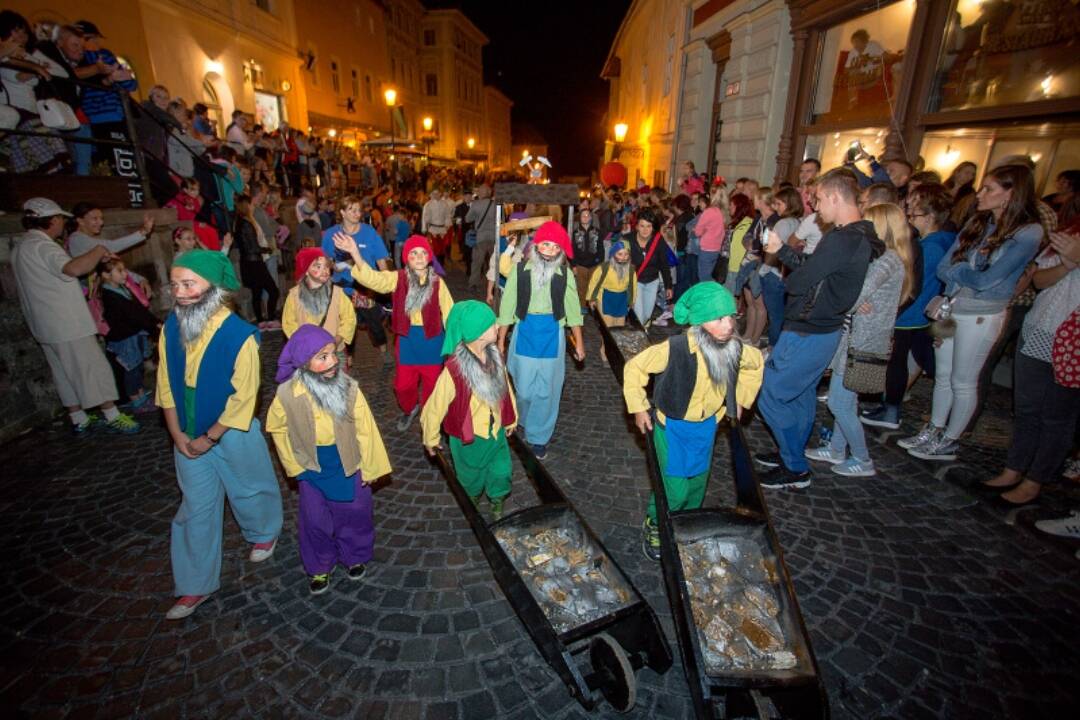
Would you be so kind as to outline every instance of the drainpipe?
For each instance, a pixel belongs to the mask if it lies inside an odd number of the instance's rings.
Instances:
[[[676,186],[676,173],[679,161],[678,151],[681,134],[681,124],[683,109],[684,87],[688,62],[688,54],[685,49],[691,44],[689,36],[692,29],[693,8],[687,7],[684,12],[684,42],[680,49],[682,53],[678,78],[675,123],[668,177],[668,192],[674,193]]]

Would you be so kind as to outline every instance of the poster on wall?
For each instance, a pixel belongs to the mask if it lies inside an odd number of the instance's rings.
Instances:
[[[277,95],[260,91],[255,91],[255,121],[263,126],[267,132],[272,132],[278,129],[282,121],[281,97]]]

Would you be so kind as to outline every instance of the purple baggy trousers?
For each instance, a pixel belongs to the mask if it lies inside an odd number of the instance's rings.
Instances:
[[[357,472],[355,482],[355,496],[352,502],[335,502],[327,500],[321,491],[305,480],[299,481],[299,503],[298,522],[300,555],[306,574],[313,575],[330,573],[337,562],[346,567],[368,562],[372,559],[375,533],[373,522],[373,504],[371,488],[362,482],[361,477]]]

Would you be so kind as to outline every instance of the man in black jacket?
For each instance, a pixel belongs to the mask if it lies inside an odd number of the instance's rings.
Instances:
[[[876,236],[872,223],[861,219],[857,205],[858,187],[854,176],[846,169],[834,169],[822,177],[816,186],[819,217],[835,226],[823,237],[814,254],[807,255],[784,244],[774,232],[770,232],[766,251],[778,253],[779,260],[792,271],[786,282],[787,297],[782,334],[767,361],[758,408],[777,443],[779,452],[760,454],[754,457],[759,464],[773,469],[762,478],[762,486],[773,488],[806,488],[812,477],[804,452],[814,424],[816,386],[838,347],[844,321],[860,293],[870,260],[871,242]]]
[[[79,114],[81,103],[79,86],[74,81],[79,79],[78,66],[84,54],[84,39],[82,31],[77,27],[70,25],[64,25],[56,29],[55,39],[39,43],[38,48],[41,52],[58,64],[65,72],[67,76],[54,75],[50,82],[51,89],[56,93],[56,97],[70,106],[75,113]],[[89,176],[93,148],[92,144],[81,142],[67,142],[69,153],[74,161],[76,174],[80,176]],[[77,130],[63,131],[68,137],[88,139],[92,137],[90,125],[85,116],[79,115],[81,125]]]

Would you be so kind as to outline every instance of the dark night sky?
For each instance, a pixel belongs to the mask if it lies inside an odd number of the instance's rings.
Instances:
[[[603,122],[608,100],[608,83],[599,77],[607,53],[631,0],[565,0],[494,2],[487,0],[459,0],[455,2],[423,1],[428,8],[458,8],[491,40],[483,52],[485,83],[496,86],[513,101],[512,122],[515,129],[523,125],[533,126],[549,144],[553,175],[587,175],[597,166],[606,132]]]

